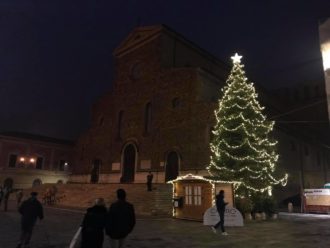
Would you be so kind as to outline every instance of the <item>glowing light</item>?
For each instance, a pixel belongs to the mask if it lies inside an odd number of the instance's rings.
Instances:
[[[327,43],[323,44],[322,43],[321,47],[323,63],[324,71],[328,70],[329,68],[330,70],[330,42]]]
[[[22,156],[20,159],[21,162],[24,162],[25,160],[24,156],[23,158]]]
[[[241,61],[242,56],[241,56],[236,53],[235,54],[235,55],[230,58],[232,59],[234,64],[242,62]]]
[[[244,71],[244,66],[241,62],[241,57],[237,53],[232,57],[233,63],[233,67],[229,76],[226,82],[226,86],[222,90],[222,98],[219,100],[218,109],[214,111],[216,119],[216,123],[213,132],[214,136],[210,144],[210,148],[212,153],[209,166],[207,168],[209,174],[228,183],[233,183],[237,194],[251,195],[252,192],[264,192],[271,195],[273,185],[280,184],[284,186],[287,182],[288,176],[286,173],[282,178],[275,178],[274,175],[279,156],[276,151],[276,147],[277,142],[272,139],[270,134],[274,126],[274,121],[268,121],[266,115],[262,113],[264,107],[260,105],[257,98],[258,96],[254,87],[253,83],[249,83]]]
[[[35,161],[34,157],[33,159],[32,157],[30,160],[31,163],[34,163]]]
[[[179,176],[175,179],[167,182],[167,183],[172,184],[172,192],[173,198],[176,197],[176,188],[175,190],[176,184],[177,182],[187,180],[199,180],[207,182],[211,184],[212,186],[212,204],[215,205],[215,196],[216,194],[215,189],[216,191],[215,185],[216,183],[229,184],[234,184],[234,186],[234,188],[238,187],[236,186],[235,185],[238,185],[242,182],[232,181],[234,182],[220,180],[210,179],[206,178],[202,176],[194,175],[189,173],[183,176]],[[173,206],[172,212],[172,216],[175,217],[176,217],[176,211],[174,207]]]

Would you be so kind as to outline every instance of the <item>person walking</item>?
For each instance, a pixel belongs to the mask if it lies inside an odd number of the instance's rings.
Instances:
[[[29,248],[29,244],[31,239],[33,229],[38,217],[41,221],[44,218],[42,205],[37,199],[38,192],[31,192],[31,197],[23,202],[19,208],[19,212],[21,215],[21,232],[20,241],[16,248],[20,248],[22,247]]]
[[[126,201],[126,193],[124,189],[118,189],[116,193],[117,193],[117,202],[112,203],[107,214],[106,227],[106,233],[109,237],[110,243],[110,248],[122,248],[124,244],[125,239],[132,231],[134,227],[136,222],[134,209],[133,205]]]
[[[17,207],[19,207],[21,203],[23,196],[23,191],[22,190],[18,190],[16,193]]]
[[[1,204],[4,194],[3,188],[1,186],[0,189],[0,207],[1,205]]]
[[[224,200],[224,190],[220,190],[217,196],[216,197],[216,207],[220,217],[220,220],[216,225],[212,226],[212,229],[214,233],[217,233],[217,229],[219,226],[221,227],[222,235],[227,235],[229,234],[225,231],[224,224],[224,218],[225,208],[228,203],[227,204]]]
[[[147,176],[147,191],[152,191],[152,187],[153,175],[151,172],[150,170]]]
[[[8,209],[8,203],[11,191],[11,188],[9,187],[5,187],[3,194],[4,204],[4,211],[6,212]]]
[[[107,210],[105,206],[104,198],[99,198],[95,200],[95,205],[92,207],[87,209],[87,213],[85,215],[81,226],[82,228],[81,244],[81,248],[102,248],[104,239],[104,231],[106,220]]]

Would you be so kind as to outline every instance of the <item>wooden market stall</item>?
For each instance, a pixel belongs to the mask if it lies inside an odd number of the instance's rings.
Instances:
[[[203,177],[190,174],[182,176],[170,182],[173,184],[173,217],[181,219],[185,219],[202,221],[205,211],[214,205],[215,196],[220,190],[224,190],[225,194],[225,201],[229,203],[228,206],[233,207],[234,202],[234,198],[233,185],[228,183],[217,181],[210,180]]]
[[[304,212],[309,213],[325,213],[329,214],[330,212],[330,189],[328,188],[322,188],[320,189],[305,189],[304,191],[303,204]]]

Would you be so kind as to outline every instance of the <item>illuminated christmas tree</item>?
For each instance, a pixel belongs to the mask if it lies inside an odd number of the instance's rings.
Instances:
[[[267,120],[265,115],[262,112],[264,108],[258,103],[257,96],[253,83],[249,83],[245,75],[244,68],[240,61],[242,56],[235,55],[232,59],[233,61],[233,67],[227,81],[227,85],[222,89],[223,95],[219,102],[219,107],[215,112],[216,120],[216,124],[213,132],[214,136],[210,144],[211,152],[212,152],[210,165],[208,170],[212,177],[225,181],[234,183],[237,195],[244,196],[250,196],[256,193],[266,193],[271,194],[273,185],[281,184],[284,186],[287,181],[287,174],[283,177],[277,178],[275,169],[278,158],[276,147],[277,141],[271,138],[271,133],[275,122]]]

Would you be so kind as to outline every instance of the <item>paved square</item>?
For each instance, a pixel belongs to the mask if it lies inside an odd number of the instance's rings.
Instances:
[[[178,220],[169,218],[165,219],[155,219],[139,217],[135,228],[132,234],[128,238],[126,245],[127,248],[151,248],[155,247],[184,248],[188,247],[193,248],[215,247],[228,248],[238,247],[249,248],[267,247],[286,248],[296,247],[303,248],[311,247],[316,248],[326,248],[330,247],[330,219],[300,218],[291,218],[291,220],[263,221],[258,222],[256,221],[248,222],[244,227],[238,228],[227,228],[229,235],[225,237],[218,234],[214,234],[209,227],[204,226],[198,222]],[[45,219],[37,224],[32,238],[31,247],[36,248],[63,248],[67,247],[75,231],[78,227],[82,219],[83,213],[76,211],[71,211],[49,208],[45,208]],[[20,216],[11,203],[11,208],[9,212],[3,212],[2,207],[0,213],[0,248],[11,248],[16,246],[19,233],[20,223]],[[104,248],[109,248],[107,239],[104,244]]]

